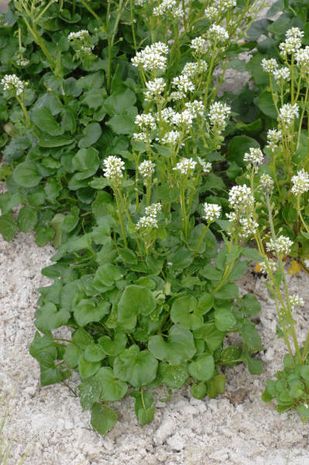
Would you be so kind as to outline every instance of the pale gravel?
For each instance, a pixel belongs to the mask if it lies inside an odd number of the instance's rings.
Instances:
[[[49,282],[40,273],[41,268],[48,264],[53,251],[51,247],[38,248],[30,235],[20,234],[13,243],[0,242],[0,395],[6,406],[8,417],[5,433],[11,444],[12,458],[9,464],[16,465],[17,459],[26,448],[26,465],[270,465],[309,465],[309,445],[308,426],[303,426],[294,413],[278,415],[272,405],[264,404],[260,398],[265,379],[272,375],[281,365],[284,348],[282,341],[275,336],[275,309],[266,292],[264,283],[249,276],[242,283],[244,288],[254,291],[261,301],[263,309],[259,325],[266,351],[262,356],[265,362],[265,373],[258,377],[249,374],[242,365],[228,370],[228,384],[226,394],[217,399],[200,401],[191,399],[186,389],[176,393],[170,402],[165,403],[159,396],[155,421],[150,425],[142,428],[136,423],[131,398],[117,405],[120,415],[120,421],[112,432],[103,439],[89,428],[89,414],[81,410],[78,399],[63,385],[40,388],[38,384],[39,371],[36,361],[28,354],[28,347],[34,333],[33,318],[38,294],[37,288]],[[300,336],[304,338],[308,323],[309,279],[305,274],[291,278],[291,288],[306,300],[306,306],[298,317]]]

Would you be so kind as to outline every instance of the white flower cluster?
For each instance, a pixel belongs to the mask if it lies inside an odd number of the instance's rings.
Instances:
[[[159,77],[161,78],[156,78],[153,80],[146,82],[146,89],[148,89],[144,92],[145,100],[148,101],[157,100],[163,93],[165,89],[166,85],[166,83],[163,78]]]
[[[220,218],[222,209],[220,205],[216,204],[210,203],[205,202],[203,206],[203,210],[204,210],[203,214],[203,218],[208,222],[213,222]]]
[[[156,121],[154,116],[150,113],[144,113],[136,116],[135,120],[135,124],[143,131],[148,131],[155,130],[156,128]]]
[[[190,47],[197,55],[201,55],[206,54],[209,49],[209,45],[210,47],[209,41],[202,37],[195,37],[191,42]]]
[[[137,52],[135,57],[132,60],[133,66],[143,68],[144,71],[165,71],[167,64],[167,59],[168,49],[167,45],[161,42],[157,42],[149,46],[147,46],[141,51]]]
[[[288,67],[282,67],[275,70],[274,70],[273,74],[274,78],[277,82],[284,81],[289,81],[290,79],[290,71]]]
[[[210,21],[214,21],[219,16],[220,12],[217,7],[213,6],[210,6],[206,8],[204,12],[205,18]]]
[[[282,126],[282,127],[287,128],[293,124],[295,119],[298,118],[299,114],[299,109],[297,104],[284,104],[280,109],[278,119]]]
[[[246,239],[255,234],[258,228],[258,224],[254,218],[254,198],[250,187],[243,185],[239,186],[233,186],[230,191],[228,200],[230,207],[233,211],[226,215],[232,226],[231,234],[236,234],[241,239]]]
[[[188,176],[188,175],[192,174],[196,167],[197,163],[196,161],[195,161],[191,158],[182,158],[176,165],[173,169],[174,170],[179,172],[180,174]]]
[[[195,101],[185,103],[185,108],[189,111],[190,111],[194,118],[196,118],[199,116],[204,116],[205,111],[205,107],[203,102],[199,100],[193,100]]]
[[[277,129],[269,129],[267,133],[267,143],[266,147],[272,152],[274,152],[278,147],[282,140],[282,131]]]
[[[146,207],[144,216],[140,218],[136,225],[136,229],[138,230],[143,229],[157,229],[158,227],[158,221],[157,217],[160,212],[162,208],[162,205],[160,203],[156,203]]]
[[[209,174],[211,172],[212,168],[212,166],[210,162],[207,162],[202,159],[203,158],[198,157],[198,162],[202,169],[202,172],[205,174]]]
[[[251,188],[246,185],[237,185],[230,188],[229,195],[228,199],[230,208],[234,210],[235,212],[240,213],[246,210],[252,210],[254,206],[254,198],[252,193]]]
[[[248,166],[253,168],[257,168],[263,164],[264,158],[263,152],[258,148],[254,148],[250,147],[248,152],[244,154],[244,158],[245,164],[246,162]]]
[[[90,35],[88,30],[79,30],[81,31],[73,32],[69,33],[68,36],[68,40],[71,41],[80,40],[78,41],[83,41],[90,38]]]
[[[78,55],[79,54],[81,53],[86,54],[91,54],[94,47],[94,46],[91,42],[91,38],[88,30],[79,30],[81,31],[73,32],[69,33],[68,38],[68,39],[76,49]]]
[[[286,33],[286,38],[285,42],[284,42],[279,45],[280,53],[283,58],[285,58],[289,55],[294,54],[301,48],[302,43],[302,39],[304,35],[304,32],[302,31],[297,27],[291,27]]]
[[[296,294],[295,294],[291,296],[290,295],[289,302],[293,310],[297,307],[304,307],[304,299],[298,295]]]
[[[179,3],[175,0],[162,0],[162,1],[158,6],[153,9],[153,12],[154,16],[163,16],[169,13],[175,18],[182,18],[184,14],[182,7],[177,4]]]
[[[196,89],[193,83],[187,74],[180,74],[182,75],[176,77],[172,79],[172,84],[177,90],[179,92],[185,97],[185,96],[188,92],[192,92]]]
[[[298,174],[293,176],[291,180],[293,185],[291,189],[291,192],[295,195],[301,195],[309,191],[309,173],[302,169],[296,173]]]
[[[180,143],[182,138],[181,132],[176,130],[172,130],[170,131],[169,131],[162,137],[161,142],[164,145],[170,145],[174,146]]]
[[[281,235],[275,239],[270,239],[266,244],[266,250],[269,252],[274,252],[281,256],[285,256],[289,254],[291,250],[293,243],[289,238],[283,235]]]
[[[208,67],[207,61],[203,60],[199,60],[196,62],[190,62],[186,63],[183,69],[181,74],[184,75],[188,76],[189,78],[193,78],[200,74],[201,74],[207,71]]]
[[[264,59],[266,58],[262,59],[261,64],[263,70],[268,73],[272,73],[277,70],[279,66],[277,61],[273,58],[269,59]]]
[[[207,39],[212,43],[219,44],[217,43],[222,43],[226,42],[229,38],[228,32],[227,32],[225,28],[219,25],[213,24],[209,29],[206,34],[207,35]]]
[[[140,164],[138,170],[144,180],[151,178],[154,173],[155,168],[155,164],[151,161],[150,160],[146,160],[141,163]]]
[[[307,74],[309,73],[309,46],[304,47],[306,48],[302,48],[297,51],[295,55],[295,59],[297,64],[304,73]]]
[[[231,108],[227,104],[219,102],[214,102],[210,107],[208,117],[209,115],[210,123],[217,131],[222,132],[225,128],[227,123],[227,119],[228,119],[231,113]]]
[[[119,181],[122,177],[123,179],[123,174],[125,167],[123,160],[119,157],[111,155],[106,158],[103,162],[103,168],[104,176],[108,179],[112,180],[113,181]]]
[[[274,182],[270,175],[266,174],[262,174],[260,178],[260,181],[259,186],[262,192],[264,193],[271,194],[272,191],[274,187]]]
[[[12,75],[5,75],[1,80],[1,87],[2,85],[4,91],[18,97],[19,96],[24,92],[25,88],[25,82],[23,81],[14,74],[10,74]]]
[[[260,267],[262,273],[267,273],[270,271],[274,273],[277,269],[277,262],[273,260],[267,259],[267,261],[259,262],[258,264]]]

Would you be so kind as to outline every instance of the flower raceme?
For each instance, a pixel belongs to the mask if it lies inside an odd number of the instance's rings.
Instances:
[[[4,92],[5,92],[9,95],[13,96],[18,97],[22,95],[25,89],[26,84],[15,74],[10,74],[12,75],[5,75],[1,80],[1,85],[3,88]]]

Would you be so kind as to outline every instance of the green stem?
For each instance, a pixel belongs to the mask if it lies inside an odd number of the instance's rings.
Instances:
[[[18,96],[16,96],[16,98],[22,110],[24,116],[25,122],[26,127],[30,127],[30,119],[29,114],[23,101],[23,99]]]

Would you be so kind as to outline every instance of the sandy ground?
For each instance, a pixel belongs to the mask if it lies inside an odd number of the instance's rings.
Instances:
[[[13,243],[0,242],[0,387],[0,397],[6,406],[8,416],[5,433],[11,444],[11,464],[15,465],[20,454],[26,450],[26,465],[173,465],[309,465],[309,437],[308,426],[302,425],[295,413],[278,415],[271,406],[260,401],[264,380],[280,367],[284,348],[281,341],[275,337],[275,319],[274,308],[265,291],[264,283],[249,276],[243,284],[246,288],[255,292],[262,302],[263,310],[259,327],[267,351],[261,355],[265,363],[265,373],[259,377],[251,376],[242,365],[228,370],[228,387],[225,395],[215,400],[198,401],[190,398],[186,390],[176,393],[171,401],[166,404],[158,397],[158,408],[154,423],[145,427],[139,427],[132,411],[132,401],[128,399],[118,406],[121,420],[112,432],[105,438],[101,438],[89,428],[89,414],[81,410],[78,399],[63,384],[40,389],[38,382],[39,371],[36,363],[28,353],[28,347],[34,333],[33,318],[37,297],[37,288],[48,283],[40,274],[41,268],[48,263],[52,252],[50,247],[38,249],[30,236],[20,234]],[[304,275],[291,277],[291,286],[309,302],[309,277]],[[304,309],[299,316],[299,332],[304,339],[308,316]]]

